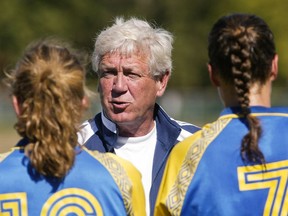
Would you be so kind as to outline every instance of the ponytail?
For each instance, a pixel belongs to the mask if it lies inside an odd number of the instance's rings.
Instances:
[[[82,111],[82,100],[84,97],[84,82],[85,72],[77,57],[64,47],[43,42],[40,42],[28,50],[20,61],[10,77],[12,94],[16,96],[21,107],[21,112],[15,127],[19,134],[29,140],[29,144],[25,147],[25,151],[29,158],[30,162],[34,169],[42,175],[63,178],[74,164],[75,156],[75,148],[77,145],[77,139],[78,123],[80,119]]]

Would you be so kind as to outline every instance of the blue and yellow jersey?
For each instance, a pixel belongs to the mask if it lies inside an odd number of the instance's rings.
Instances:
[[[11,216],[44,216],[49,215],[53,216],[60,215],[98,215],[145,215],[145,205],[144,194],[141,182],[141,175],[130,163],[120,158],[113,154],[107,153],[103,154],[96,151],[89,151],[84,148],[76,157],[75,164],[63,181],[51,178],[45,178],[32,171],[27,164],[29,159],[25,155],[22,147],[15,147],[9,152],[4,154],[0,154],[0,215]]]
[[[265,158],[266,164],[266,168],[260,165],[255,165],[243,162],[240,155],[241,141],[243,137],[248,131],[245,120],[237,115],[237,109],[232,108],[228,108],[224,110],[218,120],[213,123],[205,125],[203,129],[175,146],[170,155],[164,174],[156,202],[155,215],[160,216],[172,215],[227,216],[262,215],[266,216],[283,215],[288,215],[288,108],[274,108],[252,107],[252,113],[260,119],[263,131],[260,141],[260,148]]]

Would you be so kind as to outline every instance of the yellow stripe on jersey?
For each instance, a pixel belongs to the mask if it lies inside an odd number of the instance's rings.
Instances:
[[[260,117],[263,116],[275,116],[288,117],[288,114],[286,113],[271,113],[267,112],[269,113],[251,113],[252,116]],[[219,119],[230,118],[243,118],[243,115],[241,114],[225,114],[227,115],[220,116]]]
[[[27,201],[27,197],[26,193],[22,192],[18,192],[20,193],[12,193],[0,194],[0,203],[2,203],[0,210],[0,215],[2,216],[7,215],[8,216],[10,211],[11,215],[16,215],[16,216],[20,215],[24,216],[28,216],[28,210],[27,205],[28,207]],[[3,214],[2,212],[3,210]],[[6,210],[6,214],[5,213]]]
[[[288,215],[288,195],[287,188],[288,166],[288,160],[284,160],[271,163],[265,163],[265,170],[263,165],[246,166],[238,167],[237,172],[238,173],[239,189],[242,191],[250,191],[264,189],[268,190],[268,192],[263,214],[263,216],[276,215]]]
[[[19,149],[19,147],[14,147],[16,148],[10,148],[12,149],[7,152],[3,153],[0,154],[0,162],[1,162],[11,154],[14,150]]]
[[[205,125],[202,129],[178,144],[174,148],[171,153],[166,166],[156,202],[154,216],[170,215],[180,215],[186,192],[195,173],[197,169],[200,160],[206,149],[209,145],[214,139],[232,119],[223,118],[211,124]]]
[[[146,216],[145,209],[145,205],[144,192],[141,181],[141,175],[137,169],[129,162],[111,153],[101,153],[97,151],[90,151],[85,148],[82,148],[85,150],[91,155],[97,159],[106,169],[108,169],[114,180],[118,186],[121,192],[122,196],[124,200],[125,207],[128,215],[142,216]]]
[[[144,190],[142,185],[141,176],[140,172],[128,161],[121,158],[114,154],[110,153],[109,153],[111,157],[112,157],[120,163],[121,163],[126,172],[126,173],[129,177],[133,186],[132,195],[132,204],[133,208],[132,210],[133,214],[131,215],[140,216],[144,216],[146,215],[145,204],[145,199]]]
[[[67,215],[71,213],[78,215],[92,215],[103,216],[103,211],[99,202],[91,193],[82,189],[78,188],[69,188],[58,191],[51,196],[45,203],[43,207],[40,216],[57,215]]]

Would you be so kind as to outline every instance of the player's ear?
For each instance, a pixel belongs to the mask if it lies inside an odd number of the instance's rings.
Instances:
[[[167,86],[169,78],[170,78],[170,71],[167,70],[161,77],[157,78],[156,82],[157,88],[157,96],[159,97],[163,95]]]
[[[276,79],[278,75],[278,55],[276,54],[273,59],[272,61],[271,70],[271,77],[272,81]]]
[[[85,95],[82,100],[82,106],[85,110],[88,109],[90,104],[89,105],[89,100],[87,96]]]
[[[21,110],[17,97],[14,95],[12,95],[12,104],[15,112],[18,117],[21,113]]]
[[[208,63],[207,66],[208,71],[210,80],[213,86],[219,87],[220,85],[219,78],[218,78],[216,70],[214,69],[210,63]]]

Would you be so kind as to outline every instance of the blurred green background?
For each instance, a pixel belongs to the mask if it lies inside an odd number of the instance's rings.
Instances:
[[[288,78],[286,70],[288,66],[288,26],[286,22],[288,5],[287,0],[237,0],[140,0],[4,0],[0,0],[1,11],[0,16],[0,78],[4,77],[3,70],[9,70],[15,63],[28,43],[39,38],[55,36],[69,42],[76,48],[91,54],[95,37],[102,29],[111,24],[116,16],[122,16],[126,18],[133,16],[145,19],[172,32],[175,37],[173,56],[173,72],[165,96],[158,101],[172,117],[202,126],[206,122],[213,121],[218,115],[222,108],[215,89],[211,87],[206,68],[207,56],[207,36],[211,27],[220,16],[235,12],[253,13],[265,19],[274,33],[279,60],[279,75],[275,83],[272,98],[273,105],[288,105],[287,92],[287,82]],[[19,138],[13,129],[15,118],[10,102],[9,94],[1,82],[0,87],[0,153],[16,143]],[[87,84],[91,90],[96,90],[97,78],[88,64]],[[91,100],[91,108],[87,111],[85,118],[91,117],[100,110],[98,96]]]

